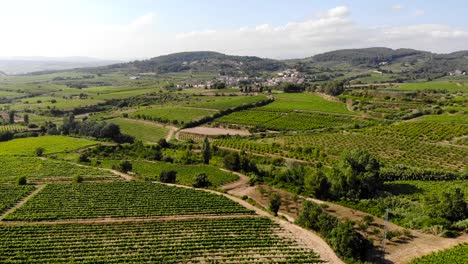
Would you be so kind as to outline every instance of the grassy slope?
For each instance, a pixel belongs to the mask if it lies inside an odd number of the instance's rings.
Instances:
[[[0,155],[14,155],[35,156],[35,150],[40,147],[45,148],[44,154],[56,153],[61,152],[70,151],[82,148],[89,146],[95,145],[99,142],[63,136],[40,136],[42,137],[25,138],[17,139],[5,142],[0,142]]]
[[[165,137],[168,133],[169,129],[155,125],[147,124],[134,120],[127,119],[121,118],[116,118],[114,119],[106,120],[107,122],[114,123],[120,126],[122,132],[134,136],[138,140],[140,140],[146,143],[156,143],[160,139]]]

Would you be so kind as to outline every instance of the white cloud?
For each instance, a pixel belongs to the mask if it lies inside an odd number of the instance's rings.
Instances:
[[[420,17],[418,16],[423,16],[425,13],[425,11],[421,9],[418,9],[414,11],[413,14],[415,16]]]
[[[390,8],[394,11],[401,11],[403,8],[403,6],[399,4],[395,4],[397,5],[394,5]]]
[[[156,15],[152,13],[145,14],[124,25],[80,25],[60,24],[55,21],[33,17],[9,18],[0,17],[0,24],[9,26],[0,27],[0,35],[4,41],[0,42],[0,56],[32,55],[53,56],[90,56],[102,58],[142,58],[183,51],[210,50],[239,55],[252,55],[275,58],[287,58],[304,57],[331,50],[347,48],[357,48],[375,46],[385,46],[395,48],[412,48],[444,52],[465,49],[468,41],[468,30],[442,25],[419,25],[374,27],[357,24],[351,19],[349,7],[339,6],[313,18],[278,25],[263,24],[235,29],[209,29],[196,31],[173,33],[156,32]]]

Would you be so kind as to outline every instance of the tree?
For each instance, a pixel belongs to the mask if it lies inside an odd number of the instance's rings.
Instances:
[[[203,159],[205,164],[209,164],[209,162],[211,158],[211,149],[209,141],[207,137],[205,137],[202,148],[202,153]]]
[[[158,145],[162,148],[167,148],[169,145],[167,141],[165,140],[167,139],[162,138],[164,139],[161,139],[158,141]]]
[[[176,178],[177,172],[172,170],[162,170],[159,176],[159,181],[165,183],[174,183],[176,182]]]
[[[25,124],[29,124],[29,115],[28,114],[24,114],[23,119]]]
[[[270,198],[270,203],[269,208],[274,214],[276,217],[278,214],[278,212],[282,203],[280,195],[276,193],[274,193]]]
[[[308,173],[305,177],[305,190],[316,198],[323,199],[327,198],[329,195],[331,185],[322,169],[317,169]]]
[[[120,162],[120,163],[118,167],[118,170],[125,173],[132,170],[133,166],[132,165],[129,161],[124,161]]]
[[[240,158],[239,154],[235,152],[232,152],[230,153],[224,157],[224,166],[228,169],[234,171],[238,171],[241,169],[241,165]]]
[[[437,196],[435,195],[429,195],[424,198],[424,206],[427,212],[431,217],[436,218],[444,218],[452,222],[463,220],[468,218],[468,205],[465,199],[463,191],[459,188],[455,188],[455,189],[445,192]]]
[[[330,179],[331,183],[331,194],[338,199],[345,198],[356,199],[369,198],[374,196],[383,186],[383,181],[380,175],[380,164],[376,157],[366,150],[361,150],[357,149],[344,153],[338,166],[334,166]]]
[[[11,111],[8,113],[9,117],[9,124],[14,124],[15,122],[15,118],[14,120],[15,116],[15,111]]]
[[[339,223],[337,227],[332,230],[330,234],[328,239],[329,243],[336,253],[346,259],[354,259],[363,260],[366,254],[367,250],[370,246],[368,241],[360,234],[355,231],[353,226],[353,222],[349,221],[345,221],[347,222]]]
[[[208,178],[208,177],[205,173],[201,173],[197,175],[196,176],[194,180],[193,187],[197,188],[201,188],[208,187],[212,185]]]
[[[21,176],[17,178],[17,184],[20,185],[25,185],[27,184],[27,180],[26,176]]]

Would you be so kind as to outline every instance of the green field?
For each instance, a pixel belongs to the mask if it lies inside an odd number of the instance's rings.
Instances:
[[[2,213],[11,207],[22,198],[27,194],[33,190],[34,190],[34,186],[22,186],[8,185],[4,185],[0,184],[0,214]]]
[[[450,92],[459,92],[468,91],[468,86],[466,86],[466,84],[459,85],[458,83],[446,82],[426,82],[422,83],[407,83],[400,85],[397,89],[397,90],[408,91],[412,91],[433,90],[446,90]]]
[[[0,262],[5,263],[158,263],[212,263],[214,259],[220,263],[319,263],[319,256],[312,251],[304,248],[294,241],[284,236],[284,230],[267,218],[244,217],[242,218],[181,220],[177,221],[161,221],[96,224],[18,225],[0,225]]]
[[[155,161],[140,161],[136,160],[132,162],[133,167],[132,172],[148,180],[159,180],[160,173],[164,170],[168,171],[172,170],[177,172],[177,183],[190,186],[193,184],[195,176],[200,173],[205,173],[214,187],[218,186],[237,180],[239,176],[223,171],[216,167],[208,165],[186,165]],[[107,160],[103,162],[104,166],[110,167],[119,163],[119,161],[113,161]]]
[[[349,111],[344,103],[327,100],[319,96],[314,94],[294,93],[287,93],[283,94],[279,94],[275,95],[276,101],[272,103],[265,106],[259,108],[259,109],[269,111],[274,111],[287,112],[299,110],[300,111],[315,111],[329,113],[333,113],[355,115],[356,113]]]
[[[12,155],[35,156],[36,154],[35,152],[37,148],[41,147],[45,149],[44,154],[48,154],[55,153],[71,151],[86,147],[91,146],[98,144],[98,142],[88,140],[69,137],[61,136],[42,136],[40,137],[27,138],[15,139],[10,141],[4,142],[0,142],[0,155]]]
[[[258,96],[249,96],[219,97],[214,97],[202,103],[195,103],[190,106],[196,107],[214,109],[220,110],[224,110],[240,106],[242,105],[251,104],[267,100],[267,96],[260,95]]]
[[[436,264],[447,263],[460,264],[467,263],[468,257],[468,245],[466,242],[465,244],[459,245],[453,248],[445,250],[438,252],[412,260],[409,264]]]
[[[12,99],[26,96],[26,94],[22,93],[11,92],[9,91],[4,91],[0,90],[0,98],[3,98]]]
[[[158,121],[165,121],[166,123],[179,124],[183,124],[202,119],[203,117],[210,116],[217,112],[216,110],[210,110],[194,108],[178,107],[154,107],[152,108],[148,108],[140,109],[136,111],[132,114],[132,117]]]
[[[155,124],[151,124],[145,123],[141,121],[121,118],[115,118],[113,119],[106,120],[106,122],[113,123],[119,125],[122,133],[131,135],[135,137],[135,139],[143,141],[145,143],[155,143],[159,140],[166,137],[170,129],[163,127],[159,126]]]
[[[49,184],[38,194],[32,199],[12,213],[6,216],[5,220],[44,220],[77,219],[111,217],[115,218],[124,217],[140,217],[201,214],[242,214],[251,212],[240,205],[222,196],[201,191],[183,188],[171,187],[159,184],[147,182],[113,182],[109,183],[56,184]]]
[[[118,176],[108,171],[100,170],[96,168],[78,166],[64,161],[47,159],[43,159],[36,157],[1,156],[2,164],[0,167],[0,182],[8,182],[13,183],[19,176],[25,176],[29,182],[49,182],[66,181],[70,182],[74,176],[81,176],[86,181],[108,180],[120,178]]]
[[[0,133],[7,132],[18,132],[27,130],[27,127],[19,125],[0,125]]]

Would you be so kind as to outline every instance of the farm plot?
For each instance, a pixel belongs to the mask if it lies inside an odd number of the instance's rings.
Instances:
[[[124,217],[138,217],[184,215],[207,214],[242,214],[253,213],[240,205],[222,196],[192,189],[181,188],[146,182],[113,182],[107,183],[61,184],[49,184],[39,194],[5,218],[5,220],[44,220],[77,219],[111,217],[115,218]]]
[[[198,219],[194,220],[137,222],[98,224],[16,225],[6,225],[0,226],[0,263],[51,263],[85,263],[121,263],[125,262],[140,263],[210,263],[214,261],[218,263],[320,263],[319,256],[311,250],[287,237],[286,231],[267,218],[255,217],[246,217],[242,218],[214,219]]]
[[[192,108],[172,107],[154,107],[152,108],[141,109],[136,111],[132,114],[132,117],[140,119],[151,120],[160,122],[165,123],[170,123],[175,125],[188,123],[194,121],[198,121],[204,117],[213,115],[218,111],[212,110]]]
[[[4,185],[0,185],[0,213],[2,213],[8,209],[12,206],[23,197],[27,194],[34,190],[34,187],[29,185],[27,186]]]
[[[245,96],[223,97],[212,97],[212,99],[201,103],[195,103],[190,106],[196,107],[214,109],[220,110],[224,110],[240,106],[245,105],[251,104],[267,100],[267,97],[263,95],[257,96]]]
[[[446,90],[450,92],[460,92],[467,91],[468,87],[468,86],[463,85],[465,84],[460,85],[456,83],[448,82],[424,82],[420,83],[407,83],[400,85],[397,89],[396,87],[397,90],[408,91],[412,91],[433,90]],[[396,88],[391,88],[394,89]]]
[[[1,125],[0,128],[0,133],[9,132],[18,132],[27,130],[27,127],[18,125]]]
[[[464,135],[468,135],[468,124],[464,124],[447,122],[425,121],[409,121],[383,127],[379,126],[368,130],[369,134],[384,136],[390,136],[403,138],[411,140],[415,140],[437,142],[439,141],[450,140],[455,137],[459,137]]]
[[[40,147],[44,148],[44,154],[49,154],[76,150],[82,148],[98,144],[98,142],[88,140],[69,137],[63,136],[42,136],[40,137],[26,138],[16,139],[5,142],[0,142],[0,155],[13,155],[34,156],[36,155],[35,150]]]
[[[318,161],[314,150],[318,150],[325,155],[328,162],[336,160],[344,150],[359,148],[366,149],[375,154],[384,162],[388,165],[403,164],[411,166],[415,166],[439,169],[446,169],[454,171],[462,171],[468,162],[468,151],[465,147],[448,146],[403,139],[396,137],[379,136],[361,133],[324,133],[320,134],[298,134],[259,140],[224,139],[216,140],[213,144],[217,146],[243,150],[255,153],[280,155],[285,157],[309,161]]]
[[[465,263],[468,259],[468,244],[464,243],[466,244],[459,245],[453,248],[438,252],[419,258],[412,260],[409,264],[428,264],[451,263],[461,263],[459,264]]]
[[[321,128],[327,128],[338,127],[351,126],[359,124],[366,124],[367,122],[363,120],[359,119],[336,115],[329,114],[313,113],[296,113],[294,112],[283,115],[279,118],[271,120],[260,125],[266,129],[282,131],[289,130],[299,131],[304,130],[311,130]]]
[[[27,96],[27,95],[23,93],[19,93],[7,91],[0,90],[0,98],[12,99]]]
[[[140,140],[146,143],[155,143],[159,140],[166,137],[170,129],[154,124],[150,124],[135,120],[120,118],[116,118],[114,119],[106,120],[107,122],[116,124],[120,126],[122,132],[134,136],[138,140]]]
[[[349,111],[344,103],[340,102],[330,101],[323,98],[314,94],[310,94],[301,93],[297,94],[281,94],[275,95],[276,101],[272,103],[265,106],[259,108],[259,110],[287,112],[298,110],[307,111],[316,111],[330,113],[337,113],[342,114],[355,115],[356,113]]]
[[[235,112],[230,114],[219,118],[215,120],[216,122],[230,124],[235,124],[251,126],[261,126],[263,123],[279,118],[285,114],[274,112],[261,111],[247,110],[243,110],[245,111]]]
[[[172,170],[177,172],[177,183],[185,185],[192,185],[194,181],[195,176],[200,173],[205,173],[208,177],[213,186],[218,186],[237,180],[239,177],[233,174],[222,171],[217,168],[213,166],[205,165],[187,165],[175,164],[163,162],[155,162],[137,161],[132,162],[133,166],[133,172],[147,179],[155,180],[159,180],[159,174],[164,170]]]
[[[3,156],[1,156],[2,166],[0,166],[0,182],[8,182],[13,183],[17,177],[25,176],[29,182],[48,182],[71,181],[74,176],[81,176],[86,181],[94,181],[118,179],[118,176],[108,171],[100,170],[96,168],[77,166],[64,161],[45,159],[34,157]]]

